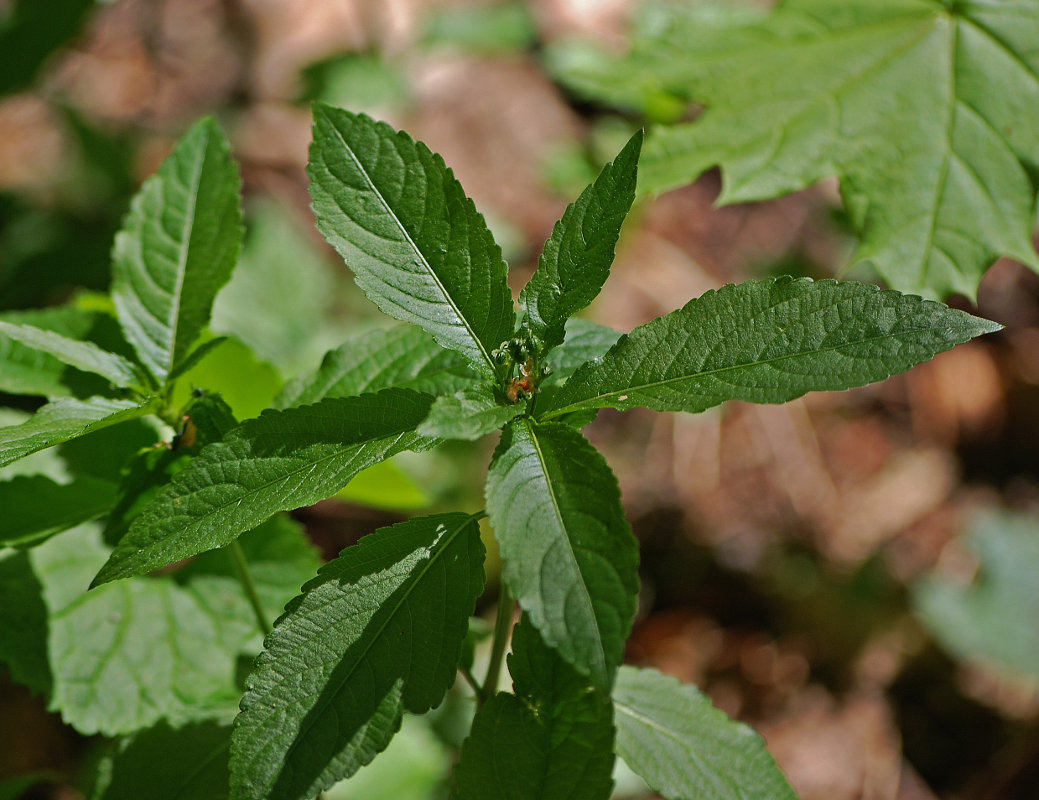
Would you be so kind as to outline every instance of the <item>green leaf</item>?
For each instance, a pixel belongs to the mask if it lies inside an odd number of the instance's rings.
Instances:
[[[405,388],[436,395],[449,394],[464,389],[478,380],[463,358],[456,353],[441,347],[423,331],[413,326],[400,326],[387,330],[367,331],[351,337],[342,345],[326,354],[320,367],[314,374],[300,378],[286,385],[276,402],[278,408],[315,403],[327,397],[348,397],[394,387]]]
[[[746,725],[733,721],[693,686],[683,684],[654,670],[624,666],[619,670],[613,695],[617,730],[617,750],[626,763],[656,791],[673,800],[796,800],[796,796],[759,735]]]
[[[483,549],[475,516],[444,514],[410,521],[375,532],[322,568],[279,620],[251,674],[232,738],[232,797],[238,799],[307,800],[358,769],[384,749],[400,725],[403,709],[419,714],[438,704],[453,681],[469,619],[484,583]]]
[[[527,323],[546,351],[563,341],[565,321],[591,302],[599,293],[609,274],[621,228],[634,200],[639,155],[644,135],[639,130],[621,151],[615,161],[606,165],[598,177],[566,210],[561,220],[557,222],[540,258],[538,268],[521,293],[520,301],[527,315]]]
[[[366,117],[318,103],[314,108],[314,138],[308,170],[318,227],[352,269],[359,287],[389,316],[421,326],[443,345],[459,351],[490,378],[496,374],[491,351],[511,335],[514,317],[505,262],[485,222],[439,155],[402,133]]]
[[[279,511],[302,507],[332,496],[363,469],[398,452],[428,445],[414,430],[428,412],[433,398],[406,390],[394,389],[362,397],[329,399],[312,406],[268,412],[232,431],[224,441],[207,446],[136,519],[96,578],[94,585],[143,573],[226,544]]]
[[[912,596],[914,609],[942,646],[960,658],[998,664],[1039,682],[1039,633],[1035,624],[1039,609],[1039,521],[1034,516],[1003,514],[980,515],[970,527],[965,542],[978,559],[978,572],[969,583],[938,575],[929,576],[917,582]]]
[[[27,421],[19,425],[0,429],[0,468],[27,455],[117,423],[143,416],[152,412],[154,403],[150,401],[142,403],[125,400],[115,400],[96,397],[84,401],[67,398],[62,398],[42,407]]]
[[[362,471],[334,496],[338,500],[379,509],[403,512],[420,510],[429,507],[433,501],[433,497],[404,470],[391,459],[374,465]]]
[[[544,644],[526,617],[513,632],[513,651],[508,660],[517,695],[498,693],[477,712],[470,735],[463,746],[456,774],[458,800],[481,800],[492,797],[504,800],[606,800],[611,796],[614,740],[613,713],[608,697],[588,688],[586,681]]]
[[[565,325],[565,340],[553,350],[548,360],[552,371],[545,379],[542,386],[553,385],[563,382],[587,361],[601,358],[615,345],[622,334],[607,326],[579,318],[570,318]]]
[[[20,343],[0,334],[0,391],[13,394],[36,395],[50,397],[70,396],[87,397],[104,393],[110,389],[109,383],[96,375],[85,373],[67,365],[51,355]],[[0,320],[17,325],[28,325],[58,333],[68,338],[84,342],[89,340],[99,345],[98,339],[111,338],[112,328],[118,329],[114,321],[105,315],[72,307],[58,307],[29,311],[11,311],[0,313]]]
[[[577,432],[562,424],[539,425],[521,418],[506,426],[489,472],[486,489],[487,507],[503,560],[503,578],[548,645],[605,691],[609,689],[634,617],[637,586],[638,547],[623,514],[617,482],[602,456]]]
[[[163,722],[124,739],[113,746],[113,752],[103,757],[99,772],[106,777],[90,795],[90,800],[124,800],[137,797],[147,797],[151,800],[225,800],[228,796],[228,755],[231,727],[211,720],[175,727]]]
[[[16,0],[13,6],[6,4],[4,16],[0,16],[0,52],[5,53],[4,66],[0,74],[0,95],[17,91],[30,85],[41,66],[51,54],[67,41],[77,35],[95,4],[95,0],[58,0],[45,4],[29,0]]]
[[[699,412],[730,399],[762,403],[782,403],[812,391],[845,389],[883,380],[974,337],[998,330],[1001,326],[932,301],[860,283],[781,278],[725,286],[695,299],[679,310],[645,324],[620,339],[603,358],[580,367],[541,412],[549,417],[581,409],[612,407],[623,410],[644,405],[657,410]]]
[[[429,415],[417,429],[422,435],[447,439],[475,440],[502,427],[507,422],[525,411],[525,403],[500,405],[492,389],[486,385],[480,385],[451,395],[438,397],[433,404]]]
[[[258,359],[249,347],[233,337],[223,337],[220,343],[205,353],[205,357],[183,372],[175,387],[170,405],[180,408],[189,402],[195,389],[200,388],[207,391],[218,391],[239,419],[246,419],[258,416],[264,410],[270,407],[274,398],[284,385],[281,377],[272,366]]]
[[[114,246],[112,292],[120,323],[144,365],[162,385],[172,372],[186,356],[209,319],[215,295],[231,276],[242,240],[242,218],[239,200],[240,179],[226,139],[213,119],[207,117],[194,125],[181,139],[156,174],[146,181],[134,199]]]
[[[241,695],[236,680],[239,653],[257,653],[261,636],[253,612],[237,580],[203,564],[172,575],[123,581],[86,593],[91,578],[109,554],[95,526],[87,524],[32,549],[30,557],[48,609],[47,638],[53,685],[49,705],[81,733],[113,735],[136,731],[165,718],[174,723],[217,716],[229,719]],[[277,613],[318,562],[298,527],[278,517],[240,540],[269,613]]]
[[[0,320],[0,335],[55,358],[63,363],[83,371],[99,375],[120,388],[141,387],[144,382],[134,365],[117,354],[110,353],[89,342],[71,339],[55,332],[24,324],[18,325]]]
[[[845,205],[862,240],[853,262],[870,261],[893,288],[936,296],[961,293],[973,298],[985,269],[1002,254],[1039,269],[1032,241],[1039,160],[1039,6],[1030,2],[936,2],[932,0],[863,0],[835,4],[817,0],[790,0],[760,21],[737,23],[700,17],[699,27],[683,25],[676,34],[666,28],[637,46],[630,64],[612,65],[612,74],[634,73],[633,81],[647,82],[647,70],[667,90],[695,98],[707,107],[697,121],[660,129],[647,140],[641,171],[644,187],[659,190],[690,182],[710,166],[721,165],[724,181],[723,202],[759,200],[802,189],[827,176],[839,176]]]
[[[49,692],[52,680],[47,651],[47,609],[42,598],[42,588],[35,574],[27,551],[0,550],[0,606],[4,611],[0,616],[0,661],[7,669],[12,679],[39,693]]]
[[[0,507],[4,510],[0,518],[0,547],[22,547],[36,545],[51,536],[100,516],[111,508],[116,498],[116,488],[112,483],[82,476],[67,484],[59,484],[46,477],[38,476],[19,476],[0,483]]]

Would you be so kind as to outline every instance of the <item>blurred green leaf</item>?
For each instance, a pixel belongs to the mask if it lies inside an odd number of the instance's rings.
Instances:
[[[0,547],[20,547],[33,546],[58,533],[94,519],[108,511],[116,500],[116,486],[110,482],[81,476],[70,483],[60,485],[45,476],[17,476],[0,482],[0,506],[3,510],[0,520]]]
[[[270,407],[282,386],[282,379],[274,367],[258,359],[249,347],[232,337],[228,337],[207,352],[201,360],[178,379],[171,403],[176,408],[184,407],[190,402],[193,390],[200,389],[219,393],[232,410],[236,418],[242,420],[257,417],[265,409]]]
[[[537,36],[536,24],[531,10],[526,3],[513,0],[497,3],[454,8],[435,9],[430,16],[419,43],[427,47],[450,47],[470,53],[497,56],[526,49],[535,43]]]
[[[95,5],[94,0],[15,0],[9,10],[0,8],[0,53],[4,54],[0,67],[0,95],[20,90],[32,82],[41,66],[52,53],[79,33],[89,13]]]

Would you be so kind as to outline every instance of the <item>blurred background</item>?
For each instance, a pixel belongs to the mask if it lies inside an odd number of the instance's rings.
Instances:
[[[604,411],[586,433],[615,469],[643,556],[641,608],[626,658],[699,685],[722,710],[757,727],[804,800],[894,800],[1039,798],[1039,308],[1039,277],[1008,260],[988,271],[976,307],[955,297],[952,304],[1003,323],[1006,331],[956,348],[900,377],[852,392],[813,395],[782,406],[728,405],[698,416]],[[669,104],[617,110],[578,93],[547,57],[581,40],[624,51],[633,19],[650,0],[528,0],[521,2],[431,0],[0,0],[0,312],[93,301],[108,288],[110,244],[133,193],[195,118],[213,113],[228,133],[243,171],[248,234],[241,265],[216,304],[211,329],[234,337],[212,361],[209,376],[242,418],[259,413],[287,380],[317,367],[323,353],[357,330],[385,323],[311,224],[305,172],[312,100],[321,100],[386,119],[441,153],[490,223],[509,261],[514,289],[526,282],[556,218],[637,127],[674,113]],[[639,201],[623,233],[612,278],[587,316],[625,331],[725,283],[773,274],[839,275],[854,246],[834,182],[771,202],[715,208],[721,178],[711,172],[690,187]],[[482,507],[482,479],[493,441],[406,457],[355,482],[339,498],[295,513],[328,556],[377,527],[416,511]],[[94,747],[45,711],[44,702],[0,672],[0,779],[33,772],[53,778],[33,796],[73,798]],[[425,798],[449,771],[464,725],[465,701],[455,698],[429,720],[409,721],[389,753],[328,797]],[[622,771],[617,796],[653,796]],[[2,404],[31,409],[26,399],[4,396]]]

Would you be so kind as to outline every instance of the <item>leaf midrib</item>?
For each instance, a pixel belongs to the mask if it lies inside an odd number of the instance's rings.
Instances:
[[[587,405],[603,399],[624,394],[629,394],[672,384],[716,375],[735,370],[749,369],[774,364],[784,360],[826,353],[853,346],[863,345],[904,335],[933,331],[933,327],[927,328],[910,328],[895,334],[883,334],[840,344],[829,347],[797,352],[781,356],[712,369],[646,383],[628,386],[621,389],[591,396],[572,402],[565,406],[549,409],[541,419],[548,420],[576,410],[587,408],[602,408],[598,405]],[[606,363],[605,360],[597,364],[600,368]],[[577,375],[576,371],[570,380]]]
[[[373,193],[405,239],[407,243],[418,256],[427,274],[431,276],[440,292],[477,347],[481,355],[493,374],[495,369],[494,361],[473,329],[468,319],[463,314],[426,257],[403,224],[382,193],[374,184],[367,170],[360,161],[337,126],[333,122],[331,126],[336,136]],[[453,175],[445,175],[446,180],[455,180]]]

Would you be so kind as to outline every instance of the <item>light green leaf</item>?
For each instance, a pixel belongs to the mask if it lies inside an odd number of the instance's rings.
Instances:
[[[232,431],[223,441],[207,446],[135,520],[93,585],[140,574],[229,543],[276,512],[306,506],[336,494],[358,472],[403,450],[426,446],[430,443],[413,431],[428,412],[433,398],[407,390],[395,389],[361,397],[329,399],[315,405],[280,411],[269,411]]]
[[[0,390],[8,393],[51,397],[70,396],[87,397],[103,393],[110,388],[108,382],[95,375],[82,372],[39,350],[25,345],[0,334]],[[89,312],[73,307],[56,307],[30,311],[8,311],[0,314],[0,320],[17,325],[28,325],[51,331],[81,342],[94,341],[98,334],[111,333],[111,328],[118,329],[114,320],[96,312]]]
[[[164,722],[125,738],[112,746],[112,752],[103,757],[98,773],[105,777],[90,795],[90,800],[123,800],[146,797],[153,800],[225,800],[228,796],[228,755],[231,730],[230,725],[214,721],[204,721],[173,728]]]
[[[704,294],[679,310],[643,325],[622,338],[602,359],[581,367],[541,411],[547,418],[582,409],[610,407],[625,409],[644,405],[657,410],[699,412],[730,399],[762,403],[782,403],[812,391],[845,389],[883,380],[974,337],[1001,329],[997,324],[921,298],[860,283],[778,278],[726,286]]]
[[[609,274],[621,228],[634,199],[639,156],[644,135],[639,130],[621,151],[615,161],[606,165],[598,177],[566,210],[561,220],[557,222],[539,260],[539,266],[521,293],[520,301],[527,315],[526,323],[547,351],[563,341],[565,321],[591,302],[599,293]]]
[[[478,380],[463,358],[453,351],[442,348],[428,334],[413,326],[400,326],[387,330],[367,331],[351,337],[339,347],[326,354],[320,367],[314,374],[300,378],[286,385],[276,402],[278,408],[315,403],[327,397],[348,397],[395,387],[406,388],[435,395],[449,394],[470,386]]]
[[[184,372],[176,384],[171,405],[181,407],[189,403],[194,389],[200,388],[209,391],[219,391],[238,419],[247,419],[258,416],[263,410],[270,407],[274,398],[284,385],[281,377],[271,365],[258,359],[249,347],[233,337],[224,337],[218,344],[206,352],[204,357]]]
[[[543,643],[533,626],[525,619],[513,631],[513,652],[508,661],[517,694],[497,693],[477,712],[470,735],[463,746],[456,774],[457,800],[481,800],[491,797],[502,800],[606,800],[611,796],[614,740],[613,713],[608,697],[589,689],[585,680]]]
[[[433,502],[433,497],[405,471],[391,459],[374,465],[362,471],[335,495],[336,499],[349,503],[393,511],[414,511],[426,508]]]
[[[939,575],[933,575],[916,582],[912,598],[915,611],[944,648],[960,658],[998,664],[1039,682],[1039,631],[1035,625],[1039,613],[1039,520],[1035,516],[1003,514],[980,515],[972,524],[965,542],[978,559],[978,571],[973,580],[967,583]]]
[[[238,800],[307,800],[360,768],[386,747],[400,724],[403,709],[419,714],[438,704],[453,681],[469,619],[484,583],[483,549],[475,516],[447,514],[417,519],[375,532],[322,568],[278,622],[249,679],[232,740],[232,796]]]
[[[66,484],[59,484],[46,477],[38,476],[19,476],[0,483],[0,508],[4,509],[0,517],[0,547],[23,547],[37,544],[53,535],[93,519],[107,512],[116,502],[116,486],[110,482],[81,476]]]
[[[232,716],[240,695],[236,682],[238,655],[258,652],[261,632],[238,581],[203,562],[175,574],[131,579],[86,592],[90,579],[109,555],[96,526],[88,525],[54,538],[31,551],[30,557],[49,613],[46,629],[53,684],[49,705],[81,733],[113,735],[135,731],[165,718],[175,724],[194,719]],[[240,540],[269,613],[277,613],[318,562],[298,527],[278,517]],[[229,561],[226,553],[213,554]]]
[[[24,324],[18,325],[0,320],[0,335],[55,358],[63,363],[83,371],[99,375],[120,388],[143,388],[144,380],[133,364],[115,353],[110,353],[90,342],[71,339],[55,332]]]
[[[27,421],[19,425],[0,429],[0,468],[27,455],[121,422],[151,413],[155,404],[151,401],[141,403],[125,400],[115,400],[95,397],[84,401],[67,398],[62,398],[42,407]]]
[[[571,318],[566,322],[564,342],[553,350],[548,359],[551,371],[541,386],[558,384],[563,382],[587,361],[600,358],[615,345],[622,334],[607,326],[579,318]]]
[[[697,121],[660,129],[647,140],[641,171],[644,187],[659,190],[690,182],[710,166],[721,165],[724,181],[723,202],[759,200],[802,189],[827,176],[839,176],[845,204],[862,241],[853,262],[870,261],[893,288],[936,296],[961,293],[973,298],[985,269],[1002,254],[1039,269],[1031,239],[1036,209],[1035,175],[1039,162],[1039,6],[1031,2],[938,2],[934,0],[858,0],[839,4],[820,0],[789,0],[764,19],[741,24],[703,19],[698,27],[663,28],[636,46],[630,63],[610,67],[616,77],[627,69],[645,84],[649,72],[667,91],[689,95],[707,107]]]
[[[189,352],[208,320],[215,295],[231,276],[241,243],[240,179],[226,139],[213,118],[200,120],[183,136],[156,174],[146,181],[134,199],[121,231],[116,237],[113,255],[113,299],[125,334],[152,375],[162,384]]]
[[[314,109],[314,140],[308,172],[311,178],[311,195],[320,230],[353,270],[358,285],[387,315],[422,326],[442,345],[459,351],[490,378],[496,373],[491,351],[511,335],[514,315],[505,262],[485,222],[441,158],[402,132],[366,117],[318,103]]]
[[[655,790],[671,800],[796,800],[796,796],[759,735],[746,725],[733,721],[693,686],[683,684],[654,670],[624,666],[619,670],[613,694],[617,732],[617,751],[629,766]]]
[[[539,425],[521,418],[506,426],[489,472],[486,489],[487,509],[500,547],[504,580],[545,640],[598,687],[608,691],[623,654],[624,643],[630,630],[638,587],[638,547],[623,514],[617,482],[602,456],[576,431],[562,424]]]
[[[486,385],[480,385],[451,395],[438,397],[433,404],[429,415],[417,429],[422,435],[447,439],[475,440],[502,427],[507,422],[525,411],[526,407],[523,403],[500,405],[492,389]]]

